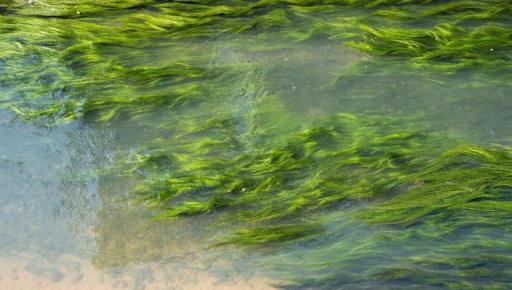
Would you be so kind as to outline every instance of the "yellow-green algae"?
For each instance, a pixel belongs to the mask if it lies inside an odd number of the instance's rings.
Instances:
[[[406,287],[467,287],[477,289],[485,285],[504,290],[510,280],[496,278],[507,274],[510,229],[509,225],[512,164],[512,148],[501,146],[482,147],[446,138],[446,134],[436,133],[421,127],[412,119],[402,118],[368,117],[362,118],[348,114],[340,114],[320,121],[308,129],[270,143],[247,144],[239,140],[232,121],[209,121],[207,128],[181,127],[182,132],[169,139],[155,139],[148,154],[139,155],[129,162],[129,177],[135,172],[143,177],[137,191],[149,202],[165,210],[157,219],[177,218],[189,215],[207,214],[216,220],[216,227],[230,227],[233,234],[214,242],[221,245],[234,243],[278,254],[262,262],[285,273],[296,282],[282,286],[295,289],[310,288],[365,288],[382,287],[391,289]]]
[[[10,1],[2,5],[0,57],[5,73],[1,75],[2,87],[8,88],[16,84],[17,89],[3,97],[2,106],[7,106],[26,118],[49,117],[59,123],[75,119],[98,105],[97,101],[91,101],[98,89],[115,91],[115,95],[107,99],[102,97],[100,103],[106,102],[114,106],[119,105],[157,102],[171,97],[158,90],[181,80],[204,75],[194,65],[201,56],[196,54],[187,59],[174,62],[166,60],[167,66],[129,63],[130,55],[138,49],[147,49],[166,44],[171,49],[187,49],[178,40],[202,41],[223,35],[239,33],[278,36],[282,39],[301,41],[320,38],[341,41],[372,54],[394,57],[406,57],[410,66],[450,73],[463,69],[482,67],[509,74],[512,42],[510,23],[511,4],[505,0],[473,1],[323,1],[282,1],[278,0],[250,1],[101,1],[58,1],[40,0],[28,5],[25,1]],[[173,104],[181,104],[179,95],[197,92],[190,86],[177,91]],[[142,83],[153,86],[154,90],[142,93],[137,86]],[[147,78],[159,79],[154,83]]]
[[[275,53],[292,43],[301,45],[316,41],[345,44],[368,54],[357,58],[349,69],[344,69],[312,93],[330,93],[359,109],[386,93],[397,93],[397,78],[412,85],[411,102],[419,101],[452,77],[467,74],[467,82],[458,82],[442,96],[456,104],[466,100],[462,92],[489,92],[509,84],[512,52],[511,2],[502,0],[474,1],[351,0],[287,1],[273,0],[251,1],[61,1],[39,0],[30,5],[23,1],[8,1],[0,5],[0,108],[12,110],[20,117],[50,127],[76,120],[98,126],[128,121],[163,132],[129,148],[119,148],[121,157],[113,170],[136,180],[136,198],[163,210],[157,219],[180,218],[189,215],[211,215],[219,227],[227,227],[229,234],[211,243],[216,245],[235,244],[273,254],[262,257],[262,263],[273,267],[291,281],[282,287],[339,289],[411,288],[506,289],[512,284],[510,207],[512,151],[507,141],[474,143],[454,135],[449,128],[430,128],[422,120],[436,117],[432,110],[400,117],[385,110],[392,105],[383,103],[383,111],[333,112],[302,125],[300,113],[284,102],[279,85],[265,75],[280,74],[279,68],[263,64],[241,55],[214,64],[210,61],[223,50],[204,49],[221,41],[236,46],[244,38],[252,53]],[[236,110],[226,110],[220,100],[241,102]]]

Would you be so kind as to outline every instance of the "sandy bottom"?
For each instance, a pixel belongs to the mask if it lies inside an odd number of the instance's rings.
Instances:
[[[180,269],[173,265],[169,265],[158,263],[148,263],[133,265],[119,269],[99,269],[89,262],[80,258],[66,255],[50,260],[39,259],[28,256],[21,256],[14,258],[0,258],[0,290],[100,290],[123,289],[152,290],[184,289],[197,290],[201,289],[236,290],[252,289],[257,290],[268,290],[273,289],[271,280],[260,276],[219,278],[215,273],[189,268]]]

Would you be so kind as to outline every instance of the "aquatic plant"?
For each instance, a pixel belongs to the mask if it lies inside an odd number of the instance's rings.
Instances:
[[[342,42],[376,56],[401,57],[395,63],[422,69],[452,73],[461,69],[486,68],[507,73],[510,69],[512,45],[508,17],[511,10],[510,3],[502,0],[437,2],[431,1],[215,1],[162,2],[158,1],[103,1],[101,5],[93,1],[59,1],[41,0],[30,6],[21,1],[13,1],[3,5],[1,17],[1,59],[2,107],[9,107],[22,117],[29,119],[45,119],[46,124],[68,122],[98,109],[99,102],[90,99],[103,95],[100,102],[110,108],[170,101],[166,87],[182,87],[172,94],[182,101],[171,101],[175,105],[186,103],[204,93],[182,83],[207,77],[203,68],[197,66],[200,54],[206,58],[209,52],[187,53],[184,47],[220,37],[227,38],[237,34],[255,35],[262,40],[270,37],[300,41],[323,38]],[[148,64],[129,63],[135,58],[150,60],[141,50],[158,52],[158,47],[176,51],[167,55],[189,56],[175,61],[167,61],[165,66],[152,67]],[[372,58],[371,65],[375,68],[380,66],[379,73],[397,73],[392,68],[377,64],[386,59]],[[107,121],[115,115],[115,109],[107,109],[109,113],[99,120]],[[106,98],[107,92],[118,95]],[[361,66],[368,67],[368,59]]]
[[[135,171],[145,176],[156,174],[157,178],[146,178],[149,182],[140,186],[139,191],[147,199],[169,208],[160,218],[225,211],[231,220],[233,214],[242,221],[254,223],[306,216],[308,212],[327,207],[332,203],[362,201],[369,202],[386,200],[368,208],[362,216],[372,222],[410,224],[434,213],[450,214],[450,209],[464,208],[471,202],[484,201],[489,189],[499,185],[507,187],[506,182],[510,156],[507,148],[486,149],[467,144],[447,150],[457,144],[427,131],[403,128],[403,120],[364,119],[342,114],[328,120],[323,124],[290,137],[269,147],[260,144],[251,150],[244,149],[233,128],[234,123],[220,122],[210,122],[210,129],[183,133],[166,140],[153,140],[159,154],[140,155],[131,172]],[[170,168],[163,179],[161,173]],[[495,178],[503,178],[499,183]],[[228,208],[238,208],[234,212]]]
[[[503,261],[493,254],[509,250],[508,209],[512,155],[511,147],[497,146],[485,147],[469,144],[448,138],[449,132],[442,133],[419,127],[414,119],[371,117],[360,118],[349,114],[339,114],[319,121],[307,129],[275,139],[252,139],[256,144],[245,143],[237,136],[236,123],[228,120],[211,120],[206,127],[180,126],[180,132],[169,138],[152,140],[153,144],[122,166],[128,176],[140,176],[137,193],[143,201],[162,210],[157,220],[175,219],[192,215],[206,215],[223,234],[211,242],[219,245],[234,244],[273,253],[260,262],[288,275],[291,282],[280,286],[292,289],[355,287],[400,287],[401,283],[411,286],[476,287],[485,281],[499,288],[505,286],[507,280],[493,280],[494,275],[503,275]],[[485,259],[492,267],[477,266]],[[479,248],[486,257],[472,252]],[[290,264],[302,265],[297,269]]]

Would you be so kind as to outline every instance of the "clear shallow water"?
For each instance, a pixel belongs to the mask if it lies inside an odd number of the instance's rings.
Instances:
[[[116,144],[116,137],[112,129],[93,129],[77,124],[72,124],[56,129],[42,129],[14,121],[12,114],[3,111],[1,132],[2,140],[1,189],[0,289],[169,289],[169,284],[174,289],[272,289],[267,283],[271,280],[258,276],[247,262],[241,261],[234,265],[226,259],[226,253],[208,249],[201,241],[207,233],[207,222],[190,220],[185,223],[150,224],[151,212],[127,201],[127,191],[130,187],[130,180],[107,180],[98,177],[98,172],[114,160],[113,148]]]
[[[252,151],[262,147],[284,143],[290,135],[312,127],[326,117],[340,113],[352,113],[363,118],[375,116],[396,118],[403,121],[391,129],[398,132],[411,126],[424,127],[453,140],[484,145],[510,144],[512,102],[508,99],[512,88],[495,75],[477,70],[433,77],[430,72],[406,69],[392,73],[377,73],[386,66],[368,64],[362,74],[351,71],[356,62],[374,57],[329,40],[285,41],[278,36],[230,36],[202,40],[156,39],[152,46],[108,45],[102,42],[86,43],[80,47],[93,55],[67,54],[71,61],[66,62],[56,53],[26,53],[22,67],[7,65],[0,70],[23,80],[25,71],[36,71],[37,78],[27,77],[30,85],[3,86],[0,100],[25,100],[35,107],[56,101],[78,98],[92,109],[76,120],[45,128],[53,120],[23,120],[7,110],[1,111],[0,140],[0,222],[0,289],[166,289],[271,289],[274,284],[299,278],[307,279],[304,288],[399,288],[434,280],[429,286],[443,288],[443,282],[457,282],[454,274],[474,275],[473,285],[485,285],[488,276],[506,272],[510,232],[508,228],[465,225],[462,229],[452,229],[441,221],[400,228],[371,224],[354,216],[354,212],[370,204],[369,200],[334,206],[335,212],[310,214],[306,219],[325,219],[325,234],[316,239],[283,244],[271,250],[266,248],[212,247],[213,243],[238,226],[236,221],[222,220],[219,227],[214,214],[155,222],[150,219],[161,210],[149,208],[135,201],[133,191],[146,179],[158,178],[174,170],[172,161],[165,159],[166,146],[178,142],[182,129],[196,126],[202,135],[201,126],[217,119],[234,120],[233,137],[244,149],[236,148],[220,157],[230,159],[240,150]],[[159,156],[150,168],[134,169],[130,166],[145,154]],[[185,78],[171,69],[182,64],[188,74]],[[308,279],[335,280],[330,284],[308,284]],[[182,106],[170,106],[175,95]],[[494,279],[506,286],[507,277]],[[403,64],[408,60],[397,58],[392,63]],[[451,264],[453,259],[460,263],[457,268]],[[146,36],[138,35],[137,41],[144,41]],[[52,73],[64,79],[52,80]],[[408,187],[422,187],[420,181]]]

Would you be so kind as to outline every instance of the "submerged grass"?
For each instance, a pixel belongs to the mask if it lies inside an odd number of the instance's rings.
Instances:
[[[233,123],[227,120],[207,122],[209,128],[180,127],[180,133],[168,139],[155,139],[150,148],[129,163],[127,172],[142,176],[137,192],[147,202],[161,208],[163,212],[157,219],[174,219],[191,215],[205,215],[228,235],[212,242],[218,245],[234,244],[272,254],[261,262],[294,281],[280,286],[291,289],[373,288],[377,286],[392,289],[407,287],[467,287],[477,289],[485,284],[504,290],[510,281],[496,278],[506,276],[507,252],[511,249],[510,206],[512,163],[512,148],[505,146],[480,146],[446,138],[450,134],[430,131],[409,118],[359,117],[349,114],[339,114],[319,121],[307,129],[281,137],[274,141],[251,144],[241,142]]]
[[[204,77],[204,72],[195,65],[201,57],[197,54],[175,62],[166,61],[166,65],[141,68],[127,61],[137,49],[150,49],[156,45],[167,45],[179,55],[184,53],[183,40],[195,42],[233,34],[250,34],[262,38],[270,36],[297,41],[304,41],[321,38],[345,43],[375,56],[407,58],[406,64],[415,68],[437,72],[453,73],[464,69],[483,68],[508,74],[510,70],[512,47],[510,23],[511,3],[503,0],[471,1],[466,0],[445,2],[433,1],[293,1],[273,0],[251,1],[206,1],[166,2],[146,0],[134,1],[103,1],[100,5],[95,1],[60,1],[40,0],[30,5],[21,0],[4,3],[0,17],[1,32],[0,62],[4,72],[0,77],[3,89],[2,107],[9,107],[28,120],[47,116],[57,124],[75,119],[96,109],[103,102],[120,107],[133,102],[134,106],[171,99],[162,88],[182,84],[178,82]],[[118,94],[109,100],[89,101],[105,90]],[[190,87],[175,96],[203,94]],[[110,115],[100,119],[107,122],[115,114],[112,110]],[[141,92],[141,86],[155,89]],[[177,106],[186,101],[170,101]],[[371,62],[381,61],[378,57]]]
[[[403,126],[407,120],[378,118],[374,119],[360,119],[352,115],[340,114],[310,129],[296,134],[283,141],[281,145],[257,146],[258,149],[244,150],[229,122],[200,135],[195,132],[181,134],[153,146],[167,154],[140,156],[135,168],[130,170],[146,176],[155,176],[139,187],[139,192],[158,205],[169,208],[158,218],[165,218],[225,211],[227,220],[238,220],[253,225],[275,224],[280,221],[287,222],[291,219],[301,219],[332,204],[363,202],[372,204],[356,214],[371,223],[407,226],[428,220],[441,222],[452,215],[469,214],[473,212],[506,215],[508,208],[505,201],[510,188],[511,158],[510,149],[506,147],[490,149],[473,145],[464,145],[425,130],[417,130]],[[245,233],[244,238],[235,240],[250,243],[249,238],[257,228]],[[172,171],[166,175],[160,175],[171,163]]]

